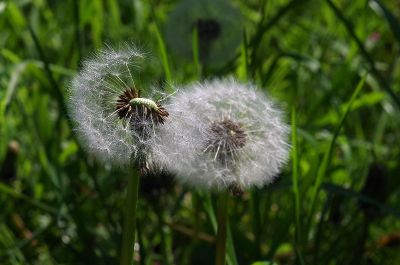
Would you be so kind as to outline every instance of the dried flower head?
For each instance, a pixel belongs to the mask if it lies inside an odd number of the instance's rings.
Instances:
[[[208,64],[218,64],[231,58],[235,53],[235,51],[242,41],[242,33],[244,20],[241,13],[235,7],[231,5],[231,1],[221,0],[184,0],[179,2],[170,15],[166,27],[166,39],[167,43],[177,55],[192,59],[193,53],[192,49],[193,35],[193,31],[196,30],[198,37],[198,50],[201,61]]]
[[[280,171],[287,159],[289,150],[287,139],[289,128],[282,120],[282,113],[266,96],[251,85],[240,84],[233,79],[224,79],[194,84],[176,94],[168,108],[172,118],[161,128],[157,136],[157,144],[153,146],[154,155],[169,169],[176,173],[179,180],[190,185],[214,189],[227,189],[236,194],[241,192],[244,187],[259,186],[272,182],[274,178]]]
[[[140,97],[145,85],[137,78],[138,66],[144,58],[144,54],[136,48],[127,44],[117,50],[110,47],[101,51],[92,58],[83,63],[82,69],[73,81],[70,90],[69,104],[71,116],[76,123],[76,129],[85,147],[103,161],[109,161],[115,164],[123,164],[135,162],[151,163],[147,150],[157,125],[164,123],[168,113],[160,103],[149,98]]]

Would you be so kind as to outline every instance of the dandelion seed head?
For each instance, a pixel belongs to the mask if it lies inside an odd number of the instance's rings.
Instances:
[[[241,42],[243,25],[245,21],[241,13],[232,5],[230,1],[220,0],[184,0],[179,2],[169,15],[166,27],[166,43],[176,55],[192,59],[193,52],[192,48],[193,36],[193,30],[196,29],[198,36],[198,51],[200,60],[208,64],[218,65],[230,58]]]
[[[75,129],[84,147],[102,161],[121,165],[140,160],[152,164],[152,159],[147,156],[147,149],[156,131],[155,127],[163,122],[169,113],[155,100],[146,98],[141,95],[144,91],[139,75],[140,65],[145,58],[145,54],[132,45],[124,44],[121,48],[115,49],[109,46],[95,54],[89,59],[83,62],[82,69],[78,75],[72,81],[69,92],[69,106],[70,114],[76,125]]]
[[[180,181],[191,186],[200,187],[207,189],[228,189],[235,193],[240,193],[241,188],[248,188],[252,186],[262,186],[272,182],[287,160],[289,149],[288,139],[289,127],[283,122],[282,112],[276,105],[255,87],[249,84],[242,84],[231,78],[226,79],[217,79],[201,83],[193,84],[177,93],[167,107],[171,117],[157,134],[157,143],[153,147],[154,156],[175,173]]]

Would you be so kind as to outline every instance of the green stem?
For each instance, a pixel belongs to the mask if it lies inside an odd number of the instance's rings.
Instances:
[[[135,238],[136,218],[136,213],[138,198],[139,181],[140,175],[137,169],[135,169],[132,176],[128,177],[128,183],[126,199],[126,203],[124,223],[122,244],[120,264],[123,265],[129,265],[133,264],[133,258]]]
[[[218,206],[217,212],[218,210],[217,216],[218,228],[217,226],[216,248],[216,265],[225,265],[226,249],[227,230],[227,226],[228,206],[227,208],[228,200],[228,195],[226,192],[222,192],[218,194],[218,203],[217,208]]]
[[[251,192],[251,206],[253,226],[253,231],[255,239],[255,241],[256,255],[258,259],[261,258],[261,221],[260,204],[260,200],[258,192],[256,189]]]
[[[197,78],[200,79],[202,75],[201,70],[201,65],[199,57],[199,44],[198,35],[198,31],[196,27],[193,27],[192,38],[192,42],[193,58],[194,66],[195,64],[196,74]]]

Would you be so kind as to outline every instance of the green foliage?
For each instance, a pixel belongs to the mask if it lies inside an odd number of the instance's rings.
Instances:
[[[400,10],[396,1],[372,0],[318,1],[296,0],[229,1],[241,15],[241,28],[229,30],[238,34],[224,54],[205,60],[204,51],[203,31],[195,30],[185,38],[189,56],[181,56],[172,40],[181,40],[167,24],[180,1],[91,1],[15,0],[0,2],[0,205],[0,264],[117,264],[121,240],[124,196],[127,180],[125,170],[99,164],[88,154],[84,152],[75,137],[65,106],[69,82],[79,69],[81,60],[106,44],[117,45],[122,42],[136,43],[150,53],[148,64],[141,77],[169,90],[173,84],[183,84],[212,77],[232,75],[259,85],[288,111],[287,121],[292,123],[292,155],[289,164],[276,182],[270,186],[248,192],[229,201],[229,219],[227,245],[227,262],[233,264],[400,264],[400,212],[399,203],[400,181],[398,177],[400,170],[400,63]],[[143,264],[212,264],[214,260],[216,194],[193,191],[172,182],[165,176],[149,176],[141,185],[136,240],[140,247],[134,257]],[[221,52],[224,41],[214,43],[216,52]],[[228,9],[213,13],[229,17]],[[237,39],[242,41],[234,50],[231,46]]]

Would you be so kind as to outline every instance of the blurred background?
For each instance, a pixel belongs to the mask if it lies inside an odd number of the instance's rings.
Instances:
[[[79,70],[82,60],[107,44],[117,47],[122,42],[138,44],[148,52],[149,59],[142,76],[163,87],[167,84],[184,84],[213,77],[234,76],[241,80],[255,83],[278,101],[287,112],[286,119],[298,133],[292,137],[292,157],[279,178],[273,185],[260,189],[254,189],[231,199],[229,211],[228,253],[230,265],[243,264],[400,264],[400,84],[399,46],[400,42],[400,0],[231,0],[173,0],[169,1],[121,0],[9,0],[0,3],[0,264],[117,264],[121,238],[121,228],[126,176],[124,170],[98,163],[83,151],[71,128],[71,122],[66,109],[67,89],[72,78]],[[174,182],[172,177],[166,173],[142,178],[135,258],[138,264],[213,264],[215,231],[215,195],[185,188]],[[357,86],[362,88],[354,98]]]

